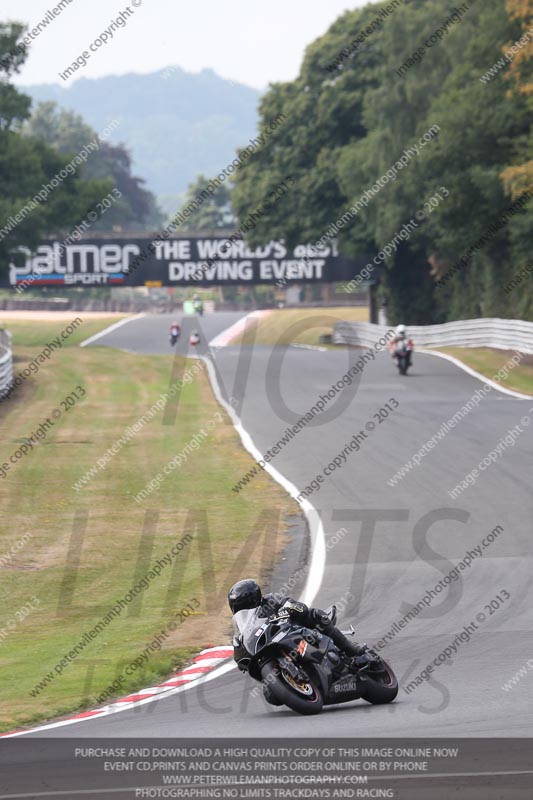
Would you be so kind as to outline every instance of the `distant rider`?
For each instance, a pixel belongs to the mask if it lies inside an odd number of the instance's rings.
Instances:
[[[178,322],[174,321],[171,325],[169,329],[169,335],[172,337],[180,338],[179,337],[181,334],[181,328]]]
[[[351,642],[331,621],[325,612],[316,608],[309,608],[303,603],[294,600],[288,596],[280,597],[274,594],[263,595],[259,586],[255,580],[246,579],[238,582],[231,588],[228,594],[228,602],[233,615],[245,609],[256,609],[256,615],[258,619],[267,619],[271,616],[280,612],[286,613],[288,619],[304,627],[319,631],[330,637],[336,646],[351,658],[358,658],[364,655],[368,649],[365,643],[359,645]],[[234,651],[234,659],[242,672],[247,671],[251,653],[247,652],[243,645],[237,626],[234,621],[235,636],[233,641]]]
[[[193,307],[195,312],[201,315],[203,314],[203,302],[201,298],[197,293],[193,297]]]
[[[396,351],[399,343],[405,344],[408,361],[407,366],[411,366],[412,354],[414,347],[413,339],[408,339],[407,336],[406,326],[403,324],[399,324],[396,329],[394,338],[389,343],[389,347],[392,357],[395,361],[397,356]]]

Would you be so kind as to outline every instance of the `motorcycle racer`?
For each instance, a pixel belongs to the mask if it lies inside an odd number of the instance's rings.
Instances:
[[[309,608],[304,604],[287,596],[283,597],[273,594],[264,595],[256,581],[252,579],[245,579],[235,583],[228,593],[228,601],[233,616],[245,609],[255,609],[257,618],[268,619],[272,614],[283,613],[293,622],[324,634],[331,638],[336,646],[352,659],[364,658],[368,648],[365,643],[357,644],[352,643],[334,624],[327,613],[317,608]],[[234,621],[234,627],[235,633],[233,641],[234,651],[234,659],[242,672],[247,671],[250,654],[244,647],[238,628]]]
[[[407,354],[407,360],[408,358],[407,367],[411,366],[412,354],[414,347],[414,343],[412,339],[408,339],[407,336],[406,326],[403,324],[399,324],[396,329],[394,337],[389,341],[389,349],[393,359],[397,360],[396,350],[399,344],[401,343],[406,345],[405,349]]]

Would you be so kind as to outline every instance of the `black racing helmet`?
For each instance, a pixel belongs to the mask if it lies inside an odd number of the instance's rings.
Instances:
[[[257,608],[261,604],[262,598],[262,593],[260,588],[256,581],[252,579],[244,579],[234,584],[228,594],[228,602],[233,615],[241,610]]]

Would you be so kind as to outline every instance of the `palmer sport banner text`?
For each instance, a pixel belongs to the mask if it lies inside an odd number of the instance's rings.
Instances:
[[[351,261],[339,255],[334,242],[318,249],[305,245],[289,249],[282,242],[272,241],[263,247],[251,248],[243,241],[231,241],[224,236],[203,238],[197,237],[169,239],[162,241],[145,238],[107,238],[89,239],[67,244],[51,240],[44,241],[34,253],[23,249],[14,257],[9,269],[9,285],[56,286],[159,286],[265,284],[289,285],[295,283],[350,281],[369,262],[366,256]]]

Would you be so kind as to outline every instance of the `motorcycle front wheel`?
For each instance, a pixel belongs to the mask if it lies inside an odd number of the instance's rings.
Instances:
[[[267,687],[266,692],[278,702],[274,704],[286,705],[292,710],[303,715],[319,714],[323,706],[323,698],[313,679],[306,674],[304,680],[300,682],[295,681],[275,660],[264,665],[261,671],[263,685]]]
[[[399,687],[397,679],[392,669],[384,660],[380,658],[378,663],[374,669],[366,671],[361,682],[361,697],[367,702],[374,704],[384,704],[392,702],[397,696]]]
[[[284,704],[272,693],[268,684],[263,682],[263,696],[267,703],[274,706],[280,706]]]

